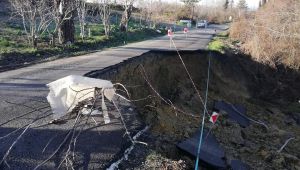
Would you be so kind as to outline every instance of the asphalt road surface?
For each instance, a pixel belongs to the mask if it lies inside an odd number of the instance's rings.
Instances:
[[[73,166],[80,169],[102,169],[106,167],[121,154],[128,145],[128,139],[124,134],[124,129],[117,114],[111,116],[113,121],[108,125],[104,125],[101,117],[95,118],[97,123],[90,121],[86,124],[82,121],[74,131],[72,129],[75,119],[70,119],[60,124],[47,124],[52,119],[51,110],[46,100],[46,97],[49,91],[45,84],[72,74],[83,75],[88,72],[101,69],[113,65],[117,64],[125,60],[142,54],[151,50],[175,50],[174,47],[170,48],[169,37],[165,36],[149,40],[109,49],[81,56],[67,58],[34,65],[10,71],[0,73],[0,163],[1,161],[0,169],[8,169],[9,165],[12,169],[33,169],[44,161],[46,162],[38,169],[50,169],[67,166]],[[187,37],[181,32],[175,33],[173,40],[179,50],[192,50],[205,49],[213,34],[227,28],[223,25],[212,25],[205,29],[190,30]],[[136,117],[135,112],[129,105],[124,104],[122,108],[126,122],[134,135],[141,127],[141,124]],[[71,147],[72,152],[74,150],[75,161],[68,157],[64,161],[66,150],[68,149],[70,141],[68,134],[78,134],[80,133],[75,148]],[[50,156],[52,156],[50,160],[46,161]],[[80,132],[81,126],[83,130]],[[22,136],[18,138],[23,132]]]

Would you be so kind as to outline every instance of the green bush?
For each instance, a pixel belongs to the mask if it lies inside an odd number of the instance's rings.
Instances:
[[[225,46],[223,42],[219,39],[215,39],[209,43],[208,48],[209,50],[216,51],[223,53],[224,53],[224,50]]]

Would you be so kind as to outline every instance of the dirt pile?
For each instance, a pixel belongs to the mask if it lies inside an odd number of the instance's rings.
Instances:
[[[250,118],[264,122],[269,128],[253,123],[247,127],[242,127],[235,122],[228,119],[226,113],[222,113],[216,125],[212,127],[207,118],[206,128],[211,130],[225,150],[227,164],[232,160],[241,160],[255,169],[300,169],[300,128],[299,124],[300,108],[298,101],[300,97],[300,73],[296,70],[289,70],[282,67],[275,69],[253,61],[249,57],[230,54],[224,55],[217,53],[205,51],[196,51],[192,52],[181,52],[184,61],[187,66],[196,85],[203,97],[206,85],[208,56],[211,56],[211,77],[209,87],[208,108],[211,112],[214,101],[221,101],[246,106],[247,114]],[[161,153],[170,158],[180,160],[183,154],[174,147],[176,143],[190,137],[198,130],[203,109],[202,105],[176,53],[172,52],[150,52],[120,64],[100,71],[96,71],[88,74],[89,76],[107,79],[125,84],[131,95],[132,100],[144,98],[147,99],[134,102],[145,122],[152,126],[151,135],[157,139],[157,143],[151,149]],[[294,137],[280,153],[277,152],[287,139]],[[153,90],[154,88],[167,102],[161,100]],[[169,149],[159,149],[158,145],[169,147]],[[172,105],[177,106],[177,110]],[[167,143],[158,141],[168,141]],[[168,152],[175,149],[177,151]]]

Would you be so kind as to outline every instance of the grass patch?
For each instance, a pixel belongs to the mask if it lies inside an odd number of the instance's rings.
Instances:
[[[226,45],[224,45],[226,44],[222,41],[228,39],[229,35],[228,31],[223,31],[225,32],[222,32],[216,35],[216,37],[214,37],[212,41],[208,44],[208,49],[213,51],[217,51],[224,54],[225,52]]]
[[[219,39],[217,38],[215,38],[209,43],[208,48],[208,49],[213,51],[217,51],[221,53],[224,53],[225,46],[223,42]]]
[[[69,46],[62,45],[58,45],[55,47],[48,46],[46,42],[40,42],[37,49],[32,48],[25,44],[21,41],[10,37],[0,37],[0,71],[3,71],[12,68],[24,65],[26,63],[34,63],[61,58],[80,55],[86,54],[91,52],[105,48],[113,47],[121,45],[125,42],[129,43],[143,40],[166,34],[163,30],[161,33],[156,32],[156,30],[147,28],[140,29],[136,28],[131,29],[126,33],[122,33],[118,31],[113,31],[109,37],[107,37],[101,33],[102,29],[95,24],[91,28],[92,36],[82,39],[78,36],[75,43]]]
[[[105,36],[104,27],[102,23],[97,23],[93,21],[87,22],[85,30],[86,37],[82,38],[80,35],[80,27],[78,21],[75,22],[75,43],[70,45],[62,45],[57,43],[57,36],[56,39],[55,46],[51,46],[50,43],[51,36],[49,35],[54,29],[54,24],[49,25],[49,32],[45,32],[38,37],[37,49],[31,47],[24,31],[22,23],[18,20],[14,20],[4,21],[0,26],[0,71],[6,70],[27,64],[31,64],[55,59],[80,55],[89,53],[100,49],[123,45],[124,42],[129,43],[143,40],[166,34],[164,30],[159,34],[156,30],[147,28],[142,28],[139,21],[131,20],[129,22],[128,33],[123,33],[119,31],[119,27],[117,19],[121,19],[121,16],[116,17],[115,19],[116,23],[111,25],[111,33],[109,37]],[[9,16],[6,13],[5,16]]]
[[[229,32],[227,31],[223,31],[225,32],[221,32],[218,34],[217,35],[218,38],[228,38],[229,36]]]

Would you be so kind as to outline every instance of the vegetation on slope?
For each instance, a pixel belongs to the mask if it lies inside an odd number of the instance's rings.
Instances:
[[[254,14],[242,16],[235,21],[231,26],[230,35],[231,38],[241,41],[244,52],[248,53],[256,60],[260,62],[274,66],[282,64],[288,67],[299,69],[300,67],[300,19],[300,4],[298,0],[272,0],[274,1],[269,1]]]

